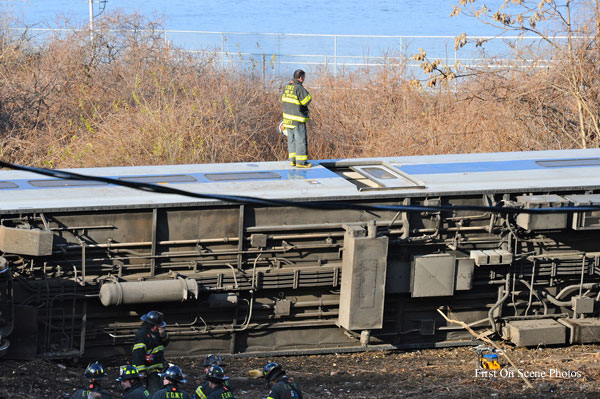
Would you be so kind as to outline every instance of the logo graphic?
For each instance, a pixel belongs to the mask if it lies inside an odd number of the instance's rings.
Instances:
[[[499,362],[498,354],[503,354],[495,348],[493,348],[480,345],[474,348],[477,354],[477,368],[485,370],[498,370],[503,369]]]

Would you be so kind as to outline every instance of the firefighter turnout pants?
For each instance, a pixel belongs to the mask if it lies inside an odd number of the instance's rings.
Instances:
[[[290,163],[301,165],[305,165],[308,159],[307,148],[307,132],[306,123],[298,122],[294,129],[288,129],[288,133],[287,137],[288,141],[288,147],[289,157]]]

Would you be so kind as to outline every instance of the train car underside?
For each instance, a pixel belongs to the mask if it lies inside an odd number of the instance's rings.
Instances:
[[[292,353],[363,350],[367,348],[408,348],[472,345],[475,339],[460,326],[446,322],[437,309],[474,328],[523,346],[599,342],[600,212],[507,215],[491,212],[456,211],[452,213],[339,210],[317,210],[249,205],[196,206],[161,206],[132,209],[76,210],[66,212],[2,214],[0,230],[0,320],[1,352],[11,358],[52,357],[102,357],[130,353],[140,315],[154,309],[165,313],[172,342],[167,354],[193,356],[210,352],[231,353],[275,352]],[[583,192],[505,193],[365,200],[361,203],[383,205],[498,205],[522,207],[548,207],[597,200],[600,195]]]

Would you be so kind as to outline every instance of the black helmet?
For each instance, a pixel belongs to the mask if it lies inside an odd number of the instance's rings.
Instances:
[[[120,366],[120,374],[118,378],[115,380],[118,382],[122,380],[129,380],[136,379],[140,378],[138,370],[135,366],[130,365]]]
[[[140,319],[153,325],[159,326],[160,327],[164,327],[166,326],[166,322],[164,321],[164,317],[163,313],[156,311],[151,311],[146,314],[142,315]]]
[[[166,371],[161,373],[158,373],[160,377],[165,378],[171,381],[179,383],[186,383],[187,381],[185,378],[185,376],[182,371],[179,367],[175,365],[170,365],[172,366],[168,367]]]
[[[223,384],[227,379],[228,381],[228,377],[225,377],[223,368],[217,365],[213,366],[211,366],[206,376],[206,379],[210,381]]]
[[[275,362],[271,362],[266,365],[265,366],[263,370],[263,376],[268,380],[266,381],[271,381],[286,373],[285,372],[281,365]]]
[[[203,365],[205,367],[216,366],[220,366],[224,365],[222,361],[222,357],[218,355],[212,354],[208,354],[204,360]]]
[[[102,379],[106,377],[106,375],[101,364],[97,362],[94,363],[89,365],[88,366],[84,373],[84,377],[91,380],[98,380]]]

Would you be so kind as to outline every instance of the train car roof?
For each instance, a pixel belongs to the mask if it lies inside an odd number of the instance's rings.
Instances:
[[[289,166],[288,162],[271,162],[91,168],[65,170],[81,174],[164,185],[195,193],[232,195],[297,201],[369,199],[414,196],[432,196],[475,193],[534,192],[600,189],[600,149],[526,152],[461,154],[312,161],[315,165],[310,169],[300,169]],[[89,181],[60,180],[24,171],[2,170],[0,174],[0,213],[97,209],[207,205],[223,202],[210,199],[200,199],[142,191],[120,186]],[[360,188],[356,184],[362,179],[371,185]]]

